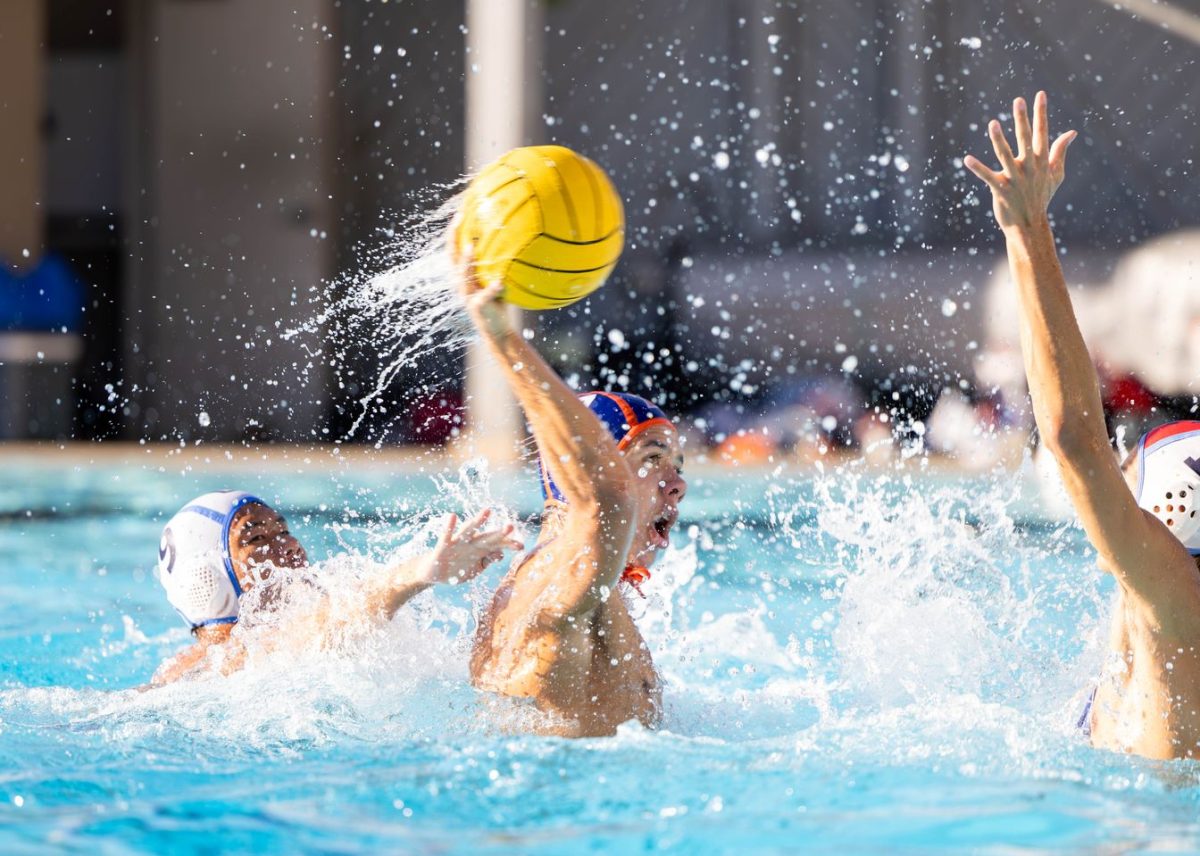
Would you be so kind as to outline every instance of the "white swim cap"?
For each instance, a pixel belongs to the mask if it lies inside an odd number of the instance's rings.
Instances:
[[[1192,556],[1200,555],[1200,477],[1200,421],[1176,421],[1157,427],[1143,435],[1138,444],[1139,482],[1136,498],[1139,506],[1157,516],[1183,544]]]
[[[237,510],[250,503],[266,504],[248,493],[236,491],[220,491],[202,495],[185,505],[164,527],[159,550],[158,576],[167,594],[168,601],[192,628],[215,624],[230,624],[236,622],[242,589],[233,568],[229,545],[230,526]]]

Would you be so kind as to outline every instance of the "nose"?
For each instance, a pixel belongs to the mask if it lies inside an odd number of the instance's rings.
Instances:
[[[666,496],[676,501],[677,503],[683,499],[687,490],[687,484],[682,475],[676,474],[673,478],[668,480],[665,486],[665,490]]]
[[[284,546],[284,555],[287,565],[294,568],[299,568],[307,565],[307,556],[303,547],[295,537],[289,537]]]

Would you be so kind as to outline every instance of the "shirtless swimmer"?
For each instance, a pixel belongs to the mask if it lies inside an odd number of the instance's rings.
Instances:
[[[1024,98],[1013,103],[1018,151],[1014,155],[997,120],[987,130],[1001,169],[993,171],[971,156],[964,164],[992,190],[994,216],[1006,239],[1009,264],[1019,297],[1022,349],[1035,418],[1042,441],[1057,461],[1069,495],[1103,569],[1116,577],[1117,591],[1110,638],[1111,662],[1080,722],[1095,746],[1157,759],[1200,758],[1200,519],[1196,514],[1200,477],[1200,422],[1171,423],[1149,431],[1125,465],[1119,467],[1106,431],[1097,376],[1072,310],[1047,215],[1049,201],[1064,178],[1064,153],[1076,134],[1071,130],[1049,143],[1045,92],[1036,94],[1032,127]]]
[[[217,491],[200,496],[185,505],[164,527],[159,550],[158,575],[172,606],[191,627],[195,643],[161,665],[150,685],[159,686],[215,669],[228,674],[243,667],[246,652],[231,632],[239,619],[242,594],[265,581],[277,570],[306,568],[308,564],[307,552],[291,533],[283,516],[258,498],[241,491]],[[471,580],[503,555],[504,549],[520,549],[522,545],[511,537],[513,526],[486,531],[482,528],[490,513],[484,511],[460,528],[454,514],[433,549],[411,560],[396,563],[348,597],[339,598],[340,613],[333,617],[326,608],[318,611],[303,630],[318,637],[349,621],[372,619],[389,620],[408,600],[434,584]]]
[[[463,273],[465,298],[472,319],[525,412],[541,456],[546,507],[537,545],[506,575],[479,626],[470,668],[476,687],[505,695],[532,699],[550,717],[541,732],[576,737],[611,735],[623,723],[635,719],[647,726],[657,726],[661,716],[661,688],[649,651],[623,599],[646,579],[658,552],[666,547],[686,490],[679,434],[660,409],[639,396],[610,393],[575,395],[510,323],[498,283],[481,289],[468,262]]]

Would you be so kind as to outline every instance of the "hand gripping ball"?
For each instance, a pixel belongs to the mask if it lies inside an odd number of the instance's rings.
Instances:
[[[482,282],[504,281],[504,300],[527,309],[561,308],[585,297],[603,284],[618,261],[624,242],[623,204],[609,178],[594,162],[564,147],[549,145],[514,149],[487,166],[472,180],[465,191],[460,224],[453,239],[459,254],[472,248],[477,274]]]

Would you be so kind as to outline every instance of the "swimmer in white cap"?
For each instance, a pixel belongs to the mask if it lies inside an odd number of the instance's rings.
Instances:
[[[165,662],[150,682],[155,687],[207,669],[218,663],[224,673],[241,667],[245,652],[231,642],[231,631],[238,620],[241,595],[255,585],[268,579],[273,570],[305,568],[309,562],[304,548],[290,532],[283,516],[259,499],[245,492],[223,491],[204,494],[185,505],[164,527],[159,548],[158,575],[172,606],[190,626],[196,641],[191,647]],[[452,514],[434,549],[412,560],[398,564],[381,577],[377,586],[363,592],[363,610],[387,621],[412,597],[434,584],[469,581],[502,556],[505,549],[520,549],[522,545],[512,538],[512,525],[488,531],[482,529],[490,513],[485,510],[459,529],[457,517]]]
[[[993,171],[971,156],[964,164],[991,188],[994,215],[1006,238],[1009,263],[1020,302],[1022,349],[1034,413],[1042,442],[1058,462],[1065,486],[1103,569],[1114,575],[1118,587],[1112,627],[1110,667],[1093,692],[1079,723],[1096,746],[1158,759],[1200,758],[1200,517],[1196,513],[1200,482],[1200,423],[1172,423],[1150,431],[1124,466],[1119,466],[1106,432],[1097,376],[1075,318],[1059,263],[1047,213],[1049,201],[1064,178],[1064,157],[1076,132],[1068,131],[1049,143],[1045,93],[1037,93],[1032,124],[1023,98],[1013,103],[1018,151],[1014,155],[997,120],[989,124],[989,135],[1001,169]]]

